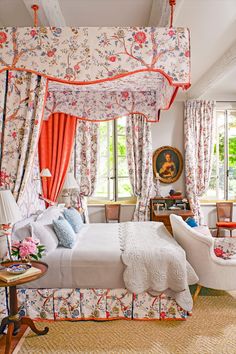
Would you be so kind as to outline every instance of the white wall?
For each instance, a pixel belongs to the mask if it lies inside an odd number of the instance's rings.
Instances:
[[[184,106],[183,102],[175,102],[168,111],[162,111],[161,114],[159,123],[152,123],[151,132],[152,130],[152,137],[153,151],[160,147],[168,145],[169,146],[177,148],[181,153],[184,158],[183,133],[184,135],[183,126],[183,113]],[[180,177],[176,182],[171,184],[167,184],[161,183],[161,195],[165,196],[169,194],[170,189],[179,190],[185,194],[184,173],[184,169]]]

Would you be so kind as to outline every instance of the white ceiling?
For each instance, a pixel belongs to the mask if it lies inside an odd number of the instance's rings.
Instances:
[[[176,0],[177,5],[175,11],[174,25],[190,28],[191,38],[192,82],[192,87],[188,92],[189,97],[207,97],[215,99],[236,99],[236,0]],[[33,26],[33,14],[30,7],[34,3],[38,3],[40,7],[39,14],[39,25],[95,26],[143,26],[163,24],[167,24],[169,15],[168,0],[0,0],[0,26]]]

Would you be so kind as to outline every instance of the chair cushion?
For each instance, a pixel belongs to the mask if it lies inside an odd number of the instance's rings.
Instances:
[[[216,225],[217,227],[228,228],[236,228],[236,222],[217,222]]]
[[[76,240],[76,235],[72,227],[67,220],[60,216],[58,220],[54,220],[53,223],[53,227],[57,236],[59,241],[59,245],[60,245],[66,248],[73,248],[74,245]]]
[[[83,221],[81,216],[79,212],[74,208],[70,207],[71,208],[65,209],[63,213],[65,218],[69,223],[72,227],[75,233],[78,233],[83,225]]]
[[[236,259],[236,239],[217,238],[216,237],[214,244],[214,252],[216,256],[226,260],[227,259]]]

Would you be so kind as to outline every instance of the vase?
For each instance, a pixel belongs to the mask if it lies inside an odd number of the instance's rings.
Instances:
[[[31,264],[31,259],[28,257],[24,257],[26,258],[22,258],[19,260],[23,263],[32,265]]]

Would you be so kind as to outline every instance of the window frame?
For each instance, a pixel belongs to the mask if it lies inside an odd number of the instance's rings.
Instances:
[[[215,140],[216,146],[216,157],[217,155],[216,164],[216,169],[217,173],[216,180],[216,198],[214,199],[207,198],[207,196],[203,196],[200,200],[201,204],[208,204],[215,203],[219,201],[229,201],[235,203],[236,199],[235,198],[229,199],[229,111],[236,111],[236,102],[230,102],[218,101],[216,102],[215,115],[215,132],[216,142]],[[222,199],[219,198],[220,189],[219,188],[219,152],[220,154],[219,147],[219,135],[218,130],[219,128],[217,120],[217,112],[222,111],[224,115],[224,188],[223,192],[225,197]]]
[[[110,173],[111,169],[110,162],[110,157],[111,153],[109,147],[107,150],[108,168],[107,173],[107,177],[103,178],[107,180],[107,197],[100,197],[95,194],[90,198],[89,204],[100,204],[105,202],[110,203],[117,203],[119,202],[127,204],[136,204],[136,199],[134,195],[123,197],[119,197],[118,193],[119,183],[119,179],[125,178],[129,178],[129,175],[125,176],[119,176],[119,168],[118,164],[119,160],[118,151],[118,136],[127,136],[124,134],[118,134],[118,118],[111,121],[107,121],[107,144],[108,148],[110,144],[110,134],[112,130],[113,159],[113,172],[114,170],[113,177]],[[110,180],[113,180],[113,191],[111,191],[111,186]],[[97,179],[100,180],[100,178]]]

